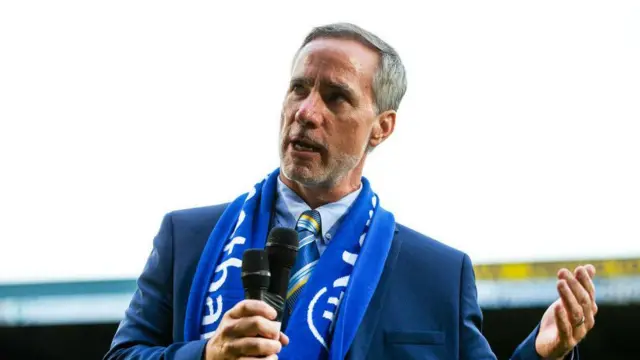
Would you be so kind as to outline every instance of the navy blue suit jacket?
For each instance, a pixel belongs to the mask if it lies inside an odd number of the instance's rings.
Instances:
[[[427,237],[398,224],[381,279],[348,353],[347,359],[458,359],[471,360],[496,359],[481,331],[482,315],[477,300],[475,278],[471,261],[466,254]],[[166,214],[153,244],[153,249],[138,282],[138,287],[104,359],[165,359],[202,360],[206,340],[184,342],[183,332],[186,306],[191,284],[201,253],[212,230],[225,208],[227,204],[178,211]],[[514,352],[512,359],[538,360],[534,345],[537,327]]]

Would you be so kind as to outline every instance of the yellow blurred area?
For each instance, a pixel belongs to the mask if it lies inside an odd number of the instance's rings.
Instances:
[[[597,277],[607,277],[640,276],[640,259],[616,259],[614,260],[592,260],[524,263],[481,264],[473,266],[478,280],[519,280],[539,278],[555,278],[559,269],[566,268],[572,271],[578,266],[588,264],[595,265]]]

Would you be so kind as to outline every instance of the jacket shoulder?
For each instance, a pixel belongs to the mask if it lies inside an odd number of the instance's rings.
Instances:
[[[189,248],[195,248],[201,251],[215,226],[229,204],[228,203],[214,205],[175,210],[166,215],[171,221],[175,250],[180,253],[181,244],[188,244]]]
[[[444,255],[459,257],[466,255],[462,250],[455,248],[440,241],[423,234],[407,226],[401,224],[397,224],[398,232],[396,236],[401,236],[403,239],[403,246],[416,247],[435,252],[439,254]]]
[[[175,210],[169,213],[175,225],[175,224],[196,226],[199,224],[208,224],[215,223],[220,217],[228,206],[229,202],[220,204],[198,207]]]
[[[423,259],[436,259],[439,264],[447,263],[456,266],[461,266],[464,258],[469,256],[466,253],[459,249],[453,247],[419,232],[407,226],[401,224],[397,224],[397,232],[396,236],[402,239],[401,254],[406,256],[417,257]]]
[[[183,337],[184,322],[189,295],[194,275],[198,266],[202,252],[205,247],[213,229],[229,204],[222,204],[177,210],[167,213],[172,225],[172,238],[173,258],[172,262],[173,294],[173,336],[175,341],[182,341]]]

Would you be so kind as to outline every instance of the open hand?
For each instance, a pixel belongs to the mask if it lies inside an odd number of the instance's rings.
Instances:
[[[536,338],[535,347],[538,354],[544,359],[561,359],[571,351],[586,335],[593,327],[595,323],[595,316],[598,310],[595,299],[595,287],[592,279],[595,274],[595,267],[591,264],[584,266],[578,266],[573,273],[566,269],[561,269],[558,273],[557,289],[560,296],[546,311],[541,320],[539,332]]]

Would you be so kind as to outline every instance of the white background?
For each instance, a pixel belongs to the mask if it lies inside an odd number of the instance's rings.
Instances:
[[[395,213],[397,221],[469,253],[476,263],[522,260],[575,259],[640,256],[640,5],[633,1],[442,2],[398,1],[357,1],[287,2],[43,1],[1,2],[0,11],[0,282],[136,277],[142,269],[163,214],[171,210],[230,201],[278,166],[277,139],[280,106],[286,88],[291,57],[311,26],[337,21],[351,21],[376,33],[397,48],[408,70],[409,89],[399,112],[396,134],[372,155],[365,170],[384,206]]]

